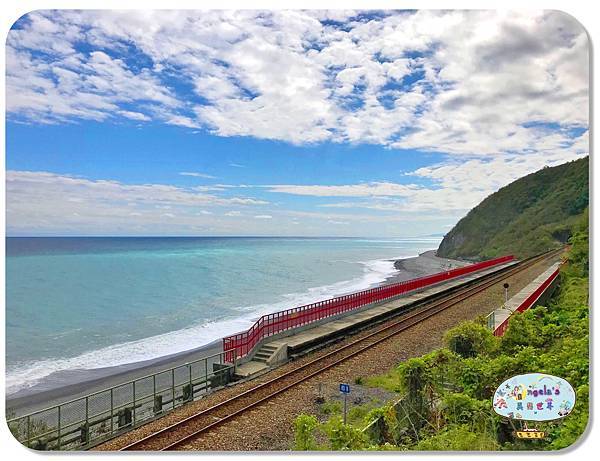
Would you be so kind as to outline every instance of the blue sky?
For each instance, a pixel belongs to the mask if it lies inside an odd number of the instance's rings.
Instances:
[[[13,27],[7,39],[7,235],[287,235],[408,236],[444,233],[486,196],[524,174],[588,155],[588,45],[586,33],[570,17],[558,12],[445,12],[253,11],[91,11],[38,11],[22,17]]]

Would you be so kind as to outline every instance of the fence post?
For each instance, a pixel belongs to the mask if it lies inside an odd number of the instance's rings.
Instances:
[[[204,359],[205,369],[205,375],[204,379],[205,383],[205,390],[208,391],[208,359],[206,358]],[[235,360],[236,351],[233,352],[234,360]]]
[[[61,408],[60,404],[57,408],[58,414],[58,423],[57,432],[58,430],[57,436],[57,440],[58,448],[60,451],[61,443]]]
[[[133,426],[135,426],[136,420],[136,381],[134,380],[132,384],[133,390]]]
[[[175,375],[174,368],[171,369],[172,385],[172,404],[173,410],[175,407]]]
[[[190,399],[188,400],[193,401],[194,399],[193,382],[192,377],[192,363],[188,364],[189,372],[189,377],[190,395]]]
[[[113,392],[114,388],[110,388],[110,412],[111,416],[110,421],[110,425],[111,435],[113,434],[114,430],[114,399]]]
[[[26,441],[26,446],[28,447],[30,446],[31,438],[31,426],[30,417],[28,414],[26,422],[27,426],[26,433],[27,440]]]
[[[89,396],[86,396],[86,426],[88,432],[89,430]],[[89,431],[88,434],[87,438],[86,443],[89,442]]]

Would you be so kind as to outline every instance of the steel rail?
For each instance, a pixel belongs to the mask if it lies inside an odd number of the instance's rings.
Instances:
[[[384,326],[365,336],[338,348],[243,392],[125,446],[120,451],[144,450],[147,445],[150,449],[163,451],[176,449],[212,429],[258,405],[336,366],[357,355],[454,305],[479,293],[502,280],[518,273],[541,261],[553,257],[563,249],[559,249],[526,259],[516,264],[492,273],[484,275],[474,283],[464,287],[460,287],[448,295],[436,300],[425,302],[408,313],[401,313],[396,321],[388,320]],[[168,441],[157,449],[152,446],[161,438],[177,432],[183,432],[175,441]],[[326,360],[369,340],[374,340],[328,364],[321,365]],[[216,415],[217,410],[227,410],[227,406],[236,403],[244,404],[245,397],[255,397],[257,398],[239,408]],[[192,428],[192,432],[188,433],[184,429],[205,417],[211,421],[197,429]],[[316,363],[320,365],[317,369],[290,382],[288,380],[301,372],[305,372]],[[284,385],[261,397],[257,392],[279,383]],[[384,333],[382,337],[373,339]]]

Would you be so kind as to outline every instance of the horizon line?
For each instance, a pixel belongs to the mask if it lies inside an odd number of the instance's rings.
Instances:
[[[447,234],[427,234],[423,235],[401,236],[336,236],[328,235],[312,236],[290,235],[5,235],[5,238],[308,238],[341,238],[354,239],[358,238],[367,239],[404,239],[413,238],[436,237],[442,237]]]

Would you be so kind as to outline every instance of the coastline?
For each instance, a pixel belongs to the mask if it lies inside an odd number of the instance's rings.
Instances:
[[[32,412],[68,401],[130,381],[205,357],[222,352],[222,345],[219,339],[208,344],[185,351],[149,360],[111,367],[63,371],[52,373],[41,382],[29,388],[20,390],[6,397],[6,409],[14,411],[18,415]],[[428,250],[414,257],[388,260],[394,262],[394,267],[396,271],[377,285],[391,284],[420,277],[452,268],[464,266],[467,262],[446,259],[437,257],[434,250]],[[65,382],[71,382],[65,386]]]
[[[436,250],[428,250],[415,257],[409,258],[405,258],[394,260],[394,266],[397,272],[386,279],[382,284],[396,283],[412,279],[421,277],[446,270],[465,266],[470,264],[470,262],[444,258],[436,256]]]
[[[149,375],[173,368],[205,357],[214,355],[222,352],[222,342],[218,340],[205,345],[174,354],[140,362],[135,362],[128,364],[94,369],[62,371],[51,374],[40,383],[29,388],[20,390],[6,397],[6,411],[15,411],[18,415],[28,413],[82,397],[89,394],[96,392]],[[75,381],[71,384],[60,385],[68,380]]]

